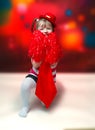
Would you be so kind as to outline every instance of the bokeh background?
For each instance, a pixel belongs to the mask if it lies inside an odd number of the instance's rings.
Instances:
[[[56,28],[56,32],[59,38],[59,41],[62,46],[63,54],[63,56],[60,61],[58,67],[58,72],[95,72],[95,0],[0,0],[0,72],[28,72],[31,66],[30,60],[27,54],[29,45],[31,41],[31,23],[34,18],[39,16],[40,14],[48,12],[51,12],[56,15],[57,20],[56,21],[57,26]]]

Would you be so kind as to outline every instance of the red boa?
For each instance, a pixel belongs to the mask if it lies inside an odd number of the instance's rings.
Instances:
[[[29,56],[37,62],[43,61],[42,62],[42,63],[40,67],[39,72],[37,84],[35,93],[36,95],[46,106],[48,108],[52,102],[57,92],[55,84],[53,80],[53,78],[51,70],[50,65],[55,63],[58,62],[59,59],[61,55],[61,48],[59,44],[57,42],[55,33],[53,32],[48,35],[45,35],[41,33],[41,32],[37,30],[38,31],[35,31],[32,35],[31,44],[29,50]]]

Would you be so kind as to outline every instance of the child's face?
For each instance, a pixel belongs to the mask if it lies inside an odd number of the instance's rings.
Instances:
[[[40,20],[38,24],[37,30],[38,29],[39,30],[44,34],[48,34],[52,32],[53,32],[53,27],[51,23],[47,20]]]

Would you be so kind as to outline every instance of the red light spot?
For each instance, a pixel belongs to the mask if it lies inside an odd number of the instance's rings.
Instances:
[[[14,43],[9,43],[9,46],[8,46],[10,50],[14,50],[15,48],[15,47]]]
[[[78,16],[78,20],[81,22],[85,21],[85,16],[81,14]]]

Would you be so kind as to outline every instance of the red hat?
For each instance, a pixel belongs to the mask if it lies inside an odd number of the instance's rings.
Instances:
[[[55,22],[56,20],[56,18],[53,14],[49,13],[45,13],[47,14],[40,15],[39,18],[43,18],[47,20],[53,24],[53,26],[56,26]]]

